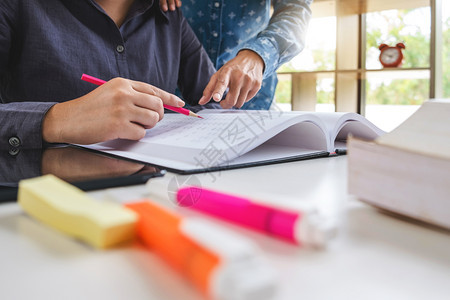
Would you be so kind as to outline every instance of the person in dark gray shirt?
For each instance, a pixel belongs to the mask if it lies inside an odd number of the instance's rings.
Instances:
[[[119,138],[136,140],[145,136],[145,129],[152,128],[163,116],[163,104],[180,107],[186,104],[173,94],[178,85],[188,105],[196,105],[215,70],[210,60],[179,10],[172,12],[163,12],[155,0],[11,0],[0,2],[0,150],[12,147],[38,148],[48,143],[65,143],[88,144]],[[109,81],[98,88],[80,79],[84,73]]]

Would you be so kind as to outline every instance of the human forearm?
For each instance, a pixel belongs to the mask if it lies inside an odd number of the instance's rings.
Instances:
[[[249,49],[259,54],[264,61],[265,65],[264,75],[272,74],[277,68],[297,55],[304,47],[306,32],[311,15],[310,5],[312,0],[283,0],[281,1],[275,1],[273,14],[267,27],[254,38],[246,42],[241,49]]]

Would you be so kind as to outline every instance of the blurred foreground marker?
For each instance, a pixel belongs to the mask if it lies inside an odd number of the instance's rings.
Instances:
[[[274,272],[263,258],[257,247],[250,241],[222,227],[198,218],[183,218],[164,208],[148,201],[134,203],[125,205],[135,211],[139,216],[137,231],[139,238],[152,250],[162,257],[188,279],[207,296],[214,299],[227,300],[257,300],[273,299],[275,292],[275,281]]]
[[[215,191],[200,187],[190,186],[179,188],[177,195],[177,202],[181,206],[200,211],[259,231],[277,238],[286,240],[298,245],[308,245],[316,247],[324,247],[336,233],[336,224],[331,220],[322,217],[314,206],[308,206],[303,209],[293,210],[283,209],[275,206],[257,203],[243,197],[238,196]]]

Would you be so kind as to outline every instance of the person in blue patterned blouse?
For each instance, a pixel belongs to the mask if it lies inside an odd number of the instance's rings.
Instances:
[[[305,33],[311,14],[310,5],[313,0],[246,0],[242,1],[212,0],[187,0],[182,5],[180,0],[160,0],[160,6],[164,11],[171,10],[181,7],[183,13],[207,52],[213,63],[218,71],[212,77],[204,92],[199,104],[207,103],[212,97],[215,101],[220,101],[227,88],[229,89],[225,99],[221,102],[222,108],[269,109],[273,101],[277,82],[276,70],[295,56],[304,48]],[[271,3],[274,12],[270,15]]]

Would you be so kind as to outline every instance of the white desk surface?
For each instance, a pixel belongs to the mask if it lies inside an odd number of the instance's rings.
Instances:
[[[150,196],[189,216],[197,213],[174,207],[167,198],[177,183],[198,181],[203,186],[256,197],[269,201],[279,201],[293,206],[302,201],[315,201],[327,215],[337,212],[340,216],[339,233],[326,249],[299,248],[282,241],[207,217],[255,241],[263,250],[264,254],[277,271],[279,288],[276,299],[450,299],[450,232],[423,226],[387,215],[348,196],[346,190],[346,157],[334,157],[208,174],[174,178],[172,174],[167,174],[163,179],[153,182],[150,187],[139,186],[106,190],[90,193],[97,198],[112,197],[117,200],[136,199],[145,196]],[[26,216],[15,203],[0,205],[0,299],[183,299],[187,300],[204,299],[187,281],[151,252],[136,243],[126,247],[104,251],[97,251],[62,235]]]

